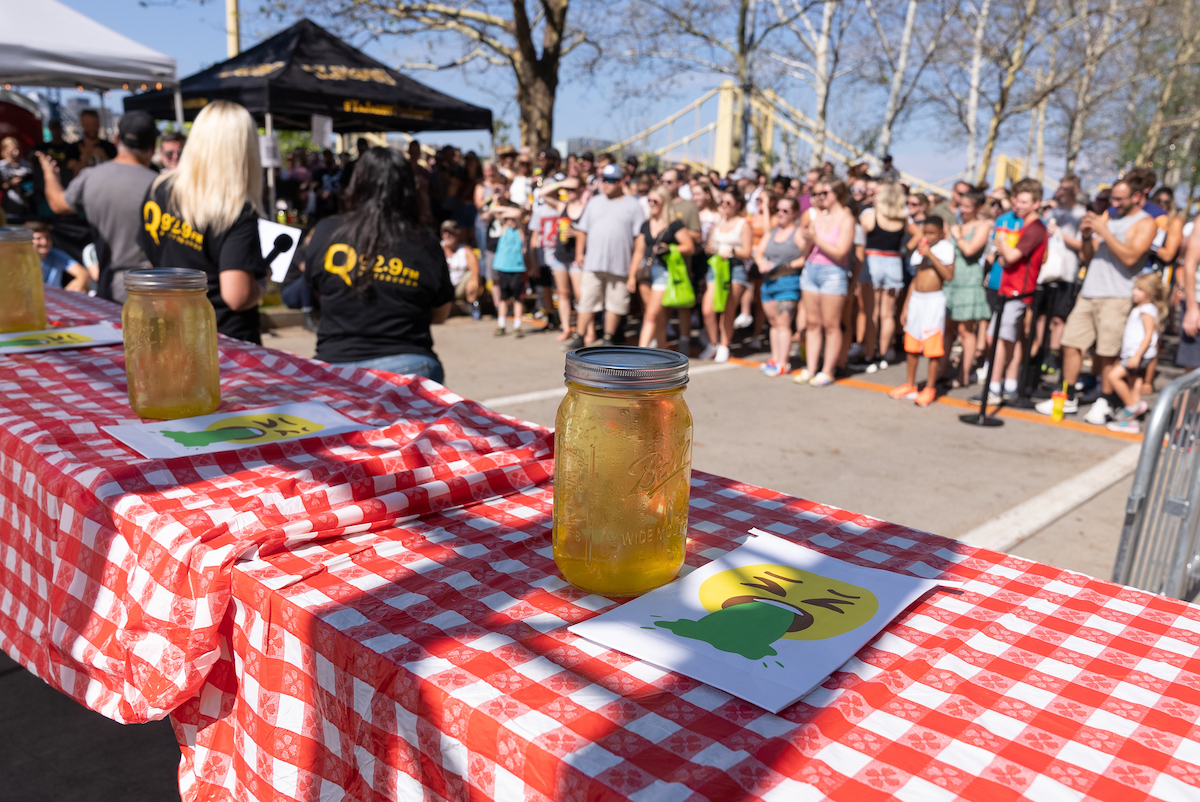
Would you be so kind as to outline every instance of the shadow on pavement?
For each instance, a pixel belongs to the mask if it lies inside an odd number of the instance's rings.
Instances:
[[[17,802],[161,802],[179,799],[177,773],[180,754],[171,725],[166,719],[142,725],[122,725],[93,712],[39,680],[0,651],[0,798]]]

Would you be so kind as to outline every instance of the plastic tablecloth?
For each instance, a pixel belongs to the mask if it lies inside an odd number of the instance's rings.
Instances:
[[[1194,800],[1200,797],[1200,607],[706,474],[693,474],[687,564],[696,567],[737,546],[755,526],[850,562],[958,582],[962,592],[934,594],[908,610],[813,693],[776,716],[705,685],[571,635],[565,628],[620,603],[573,589],[555,571],[550,550],[551,501],[544,430],[481,410],[433,385],[397,383],[381,374],[342,373],[256,348],[227,345],[235,365],[248,358],[308,377],[310,393],[350,392],[362,383],[394,393],[408,387],[416,398],[504,429],[513,465],[473,500],[425,491],[444,504],[410,500],[403,519],[392,510],[363,522],[336,511],[365,505],[367,493],[354,494],[311,531],[238,541],[227,561],[207,569],[196,596],[214,610],[212,627],[197,627],[186,614],[166,617],[202,644],[207,666],[187,672],[117,670],[107,652],[83,634],[92,618],[119,644],[129,623],[107,612],[120,606],[145,610],[128,565],[157,566],[129,542],[174,492],[208,513],[235,500],[203,501],[212,489],[186,476],[140,488],[137,505],[69,476],[57,481],[84,487],[51,495],[40,472],[19,466],[12,445],[32,438],[5,397],[0,432],[0,647],[95,710],[118,717],[141,699],[178,699],[170,714],[183,751],[179,778],[184,799],[381,800],[916,800]],[[240,486],[275,479],[282,454],[266,453],[253,460],[243,450],[233,473]],[[83,521],[76,537],[35,500],[68,498]],[[107,398],[122,382],[109,375],[84,400]],[[161,692],[168,678],[200,675],[195,687]],[[58,451],[37,440],[28,458],[53,463]],[[111,525],[86,522],[123,506],[150,508],[137,515],[110,512]],[[139,476],[151,471],[123,451],[114,456]],[[313,471],[339,447],[322,446],[306,464]],[[90,434],[96,454],[122,447]],[[37,368],[19,367],[32,377],[47,376],[48,354]],[[0,381],[11,382],[14,366],[0,357]],[[344,460],[371,441],[342,443]],[[355,418],[354,403],[338,408]]]

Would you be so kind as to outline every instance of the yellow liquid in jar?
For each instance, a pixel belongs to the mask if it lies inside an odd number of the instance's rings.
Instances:
[[[123,321],[128,388],[131,407],[141,417],[165,420],[208,414],[217,410],[220,403],[220,393],[215,313],[203,291],[164,290],[131,292],[123,310]]]
[[[0,333],[43,330],[47,328],[43,283],[40,260],[31,242],[0,242]]]
[[[607,596],[637,596],[673,580],[685,557],[691,466],[692,418],[679,390],[633,393],[582,388],[568,382],[570,390],[557,415],[553,548],[554,558],[565,579],[581,589]]]

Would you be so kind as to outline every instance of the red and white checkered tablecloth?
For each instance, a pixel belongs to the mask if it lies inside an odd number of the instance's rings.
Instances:
[[[417,516],[533,486],[546,480],[552,468],[552,435],[548,430],[493,412],[422,379],[326,365],[222,337],[221,344],[222,412],[299,401],[319,401],[374,429],[185,458],[148,461],[100,429],[103,425],[137,422],[127,400],[123,349],[117,346],[0,356],[0,648],[51,684],[118,722],[139,722],[163,716],[197,693],[220,654],[219,631],[230,609],[233,562],[345,534],[384,528]],[[61,326],[120,318],[117,305],[51,289],[47,294],[48,316]]]
[[[962,594],[938,593],[906,612],[811,695],[779,715],[572,635],[565,628],[617,603],[567,586],[554,568],[550,546],[551,490],[545,482],[471,504],[329,537],[247,550],[224,575],[230,600],[215,630],[215,659],[203,680],[171,715],[184,752],[180,775],[184,800],[634,800],[904,800],[1197,800],[1200,796],[1200,608],[698,472],[693,476],[688,564],[696,567],[734,547],[754,525],[850,562],[960,581]],[[12,482],[7,462],[0,471],[0,587],[21,576],[27,599],[72,597],[60,576],[42,580],[34,565],[10,564],[14,489],[40,494],[36,477]],[[20,534],[26,541],[58,536],[48,515],[25,513]],[[0,645],[13,654],[13,602],[0,595]],[[119,573],[101,552],[79,550],[73,565],[102,564],[88,574]],[[100,612],[113,604],[112,592],[88,600]],[[264,463],[246,465],[243,481],[271,469]],[[14,425],[0,417],[0,438]],[[164,492],[144,502],[153,512]]]

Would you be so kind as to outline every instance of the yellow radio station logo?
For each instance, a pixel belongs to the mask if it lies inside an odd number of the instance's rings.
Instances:
[[[143,215],[144,227],[156,245],[161,245],[161,238],[167,238],[196,250],[201,250],[203,245],[203,235],[193,229],[190,223],[175,215],[164,213],[158,203],[152,200],[147,200],[143,207]]]
[[[779,640],[818,641],[843,635],[869,622],[878,610],[878,600],[869,589],[786,565],[759,564],[723,571],[707,579],[699,588],[699,600],[709,614],[697,620],[656,621],[655,626],[669,630],[677,636],[706,642],[718,649],[755,660],[779,654],[771,645]]]
[[[262,77],[270,75],[284,67],[285,61],[276,61],[274,62],[266,63],[235,68],[218,73],[219,78],[242,77]]]
[[[420,276],[419,271],[407,266],[398,256],[387,260],[381,255],[374,256],[373,265],[370,257],[360,259],[355,249],[346,243],[333,243],[325,250],[324,271],[340,277],[347,286],[352,286],[352,279],[356,269],[367,270],[369,265],[374,279],[409,287],[416,287]]]
[[[326,426],[293,415],[277,414],[234,416],[224,418],[211,424],[204,430],[196,432],[162,431],[162,435],[186,447],[201,447],[223,442],[231,442],[241,444],[260,444],[306,436],[322,430]]]
[[[26,335],[7,340],[0,340],[0,347],[39,347],[77,345],[94,341],[94,338],[73,332],[64,332],[60,333],[41,333],[34,335]]]
[[[343,65],[303,64],[301,68],[319,80],[330,80],[334,81],[355,80],[365,82],[374,82],[390,86],[395,86],[396,82],[384,68],[356,68]]]

